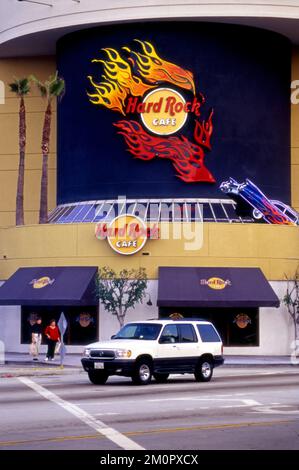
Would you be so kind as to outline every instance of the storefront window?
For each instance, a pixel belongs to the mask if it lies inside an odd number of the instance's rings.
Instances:
[[[42,324],[45,330],[51,319],[55,319],[57,323],[62,312],[63,312],[67,320],[68,325],[64,337],[64,341],[66,345],[85,345],[98,339],[98,310],[96,306],[78,307],[29,307],[22,307],[21,320],[21,343],[26,344],[30,342],[31,334],[31,327],[39,316],[42,320]]]
[[[159,309],[159,314],[161,318],[171,317],[172,312],[183,315],[186,318],[196,318],[210,321],[214,324],[222,339],[224,346],[259,346],[259,313],[258,308],[246,308],[240,309],[236,308],[232,309],[226,308],[173,308],[165,307]]]

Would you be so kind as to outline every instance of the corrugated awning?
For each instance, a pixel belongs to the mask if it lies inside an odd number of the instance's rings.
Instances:
[[[157,302],[158,306],[165,307],[279,307],[280,301],[262,272],[259,268],[188,267],[159,267],[159,274],[158,298]]]
[[[95,295],[95,278],[98,268],[96,267],[75,267],[41,267],[19,268],[0,288],[0,305],[72,305],[76,306],[85,305],[97,305],[98,302]]]

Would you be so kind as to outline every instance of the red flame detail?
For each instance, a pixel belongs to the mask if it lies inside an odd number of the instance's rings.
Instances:
[[[276,210],[274,206],[270,204],[265,200],[266,201],[263,201],[264,205],[267,209],[264,210],[263,213],[269,223],[273,224],[286,225],[294,225],[294,223],[292,222],[280,212],[281,211]]]
[[[139,159],[146,160],[150,160],[156,157],[170,159],[178,174],[177,175],[180,179],[188,183],[195,182],[204,182],[215,183],[214,177],[206,167],[204,163],[204,149],[210,150],[210,140],[213,129],[212,120],[213,110],[206,121],[200,122],[197,120],[194,133],[194,138],[197,144],[193,143],[183,136],[179,137],[170,137],[166,138],[150,135],[135,121],[120,121],[113,124],[120,129],[118,133],[124,136],[129,152]]]

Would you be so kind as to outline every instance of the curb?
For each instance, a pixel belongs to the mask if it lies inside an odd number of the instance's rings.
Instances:
[[[42,368],[21,368],[23,367],[15,368],[6,368],[2,371],[0,367],[0,378],[11,378],[23,376],[36,376],[43,377],[41,376],[66,375],[70,375],[74,373],[81,373],[81,369],[67,366],[68,367],[60,366],[55,367],[47,368],[40,367]]]

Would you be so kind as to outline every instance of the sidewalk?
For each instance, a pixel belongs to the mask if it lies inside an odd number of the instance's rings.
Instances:
[[[5,363],[0,363],[0,378],[6,377],[29,376],[61,375],[73,374],[83,371],[81,364],[81,354],[70,354],[65,356],[63,366],[60,363],[60,355],[56,356],[54,361],[46,362],[44,360],[45,354],[41,355],[39,361],[33,361],[30,355],[25,353],[5,353]]]
[[[6,353],[5,358],[5,363],[0,365],[0,377],[12,377],[24,375],[28,376],[61,375],[71,374],[83,372],[83,369],[81,365],[81,354],[67,354],[65,357],[63,366],[60,365],[60,355],[56,356],[55,361],[51,362],[43,362],[44,356],[43,354],[39,361],[33,361],[29,355],[24,353]],[[224,367],[232,367],[236,366],[241,367],[260,366],[264,367],[281,366],[292,366],[291,360],[289,356],[225,356],[225,362]]]

